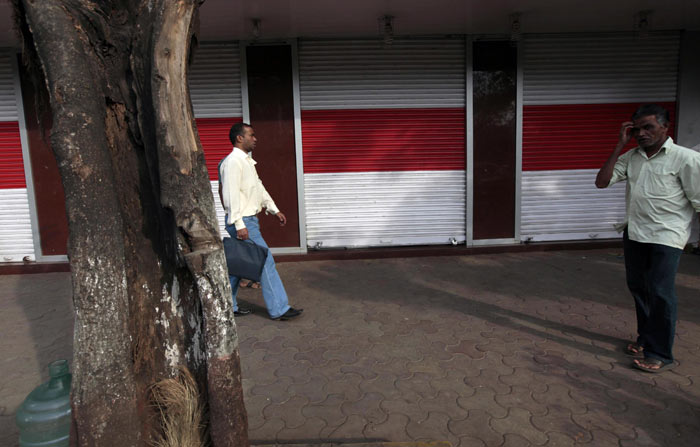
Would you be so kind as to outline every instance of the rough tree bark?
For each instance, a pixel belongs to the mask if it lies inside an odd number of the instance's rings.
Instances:
[[[53,120],[51,139],[64,186],[70,233],[68,255],[71,262],[75,316],[72,404],[73,418],[72,445],[89,446],[110,445],[131,446],[148,445],[158,427],[155,411],[149,400],[149,387],[160,379],[176,376],[178,365],[188,366],[198,381],[209,410],[208,429],[215,446],[247,446],[247,419],[243,403],[237,336],[230,299],[230,290],[209,181],[189,99],[187,70],[191,47],[196,43],[196,15],[202,0],[15,0],[17,21],[30,71],[48,92]]]

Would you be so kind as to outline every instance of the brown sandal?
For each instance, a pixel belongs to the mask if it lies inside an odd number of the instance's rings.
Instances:
[[[260,283],[245,279],[241,279],[239,282],[239,287],[255,289],[260,289],[261,287]]]
[[[629,343],[626,347],[624,352],[628,355],[636,357],[638,356],[642,356],[644,348],[640,345],[636,343]]]
[[[633,360],[633,367],[648,373],[658,373],[667,370],[671,370],[676,366],[676,362],[665,363],[660,360],[652,358],[646,358],[639,360]]]

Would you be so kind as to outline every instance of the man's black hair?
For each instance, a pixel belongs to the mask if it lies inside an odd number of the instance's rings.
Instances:
[[[245,129],[251,127],[249,124],[240,122],[233,125],[230,130],[229,135],[230,142],[234,145],[236,144],[237,136],[245,136]]]
[[[657,121],[660,125],[667,128],[670,121],[670,116],[668,110],[661,106],[657,104],[644,104],[638,108],[632,116],[632,121],[634,121],[645,116],[655,115]]]

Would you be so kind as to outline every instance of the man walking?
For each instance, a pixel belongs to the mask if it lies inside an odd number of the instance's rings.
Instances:
[[[244,240],[249,239],[258,245],[268,248],[261,234],[257,214],[265,207],[267,212],[277,217],[282,226],[286,224],[286,217],[277,207],[259,179],[255,166],[256,162],[252,158],[250,152],[255,148],[257,140],[253,128],[246,123],[237,123],[231,127],[229,137],[234,147],[232,151],[219,165],[220,194],[226,214],[226,230],[233,237]],[[261,278],[262,293],[269,315],[272,319],[285,321],[299,316],[303,310],[289,307],[287,294],[277,271],[273,257],[269,250]],[[239,306],[236,299],[240,278],[230,275],[234,315],[239,316],[249,315],[253,311]]]
[[[669,119],[668,111],[653,103],[638,108],[630,121],[622,123],[617,145],[597,175],[595,183],[598,188],[604,188],[626,179],[626,217],[623,237],[627,284],[634,298],[637,318],[638,339],[626,347],[627,353],[635,356],[632,366],[647,372],[655,373],[672,368],[675,364],[672,353],[677,313],[677,297],[675,291],[675,276],[682,251],[689,238],[692,220],[695,212],[700,212],[700,154],[675,144],[667,135]],[[633,136],[637,140],[638,147],[620,155],[624,147]]]

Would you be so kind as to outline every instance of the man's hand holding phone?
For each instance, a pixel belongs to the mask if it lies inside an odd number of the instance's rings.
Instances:
[[[619,136],[618,146],[623,147],[631,140],[635,133],[634,123],[630,121],[626,121],[628,122],[623,122],[621,128]]]

